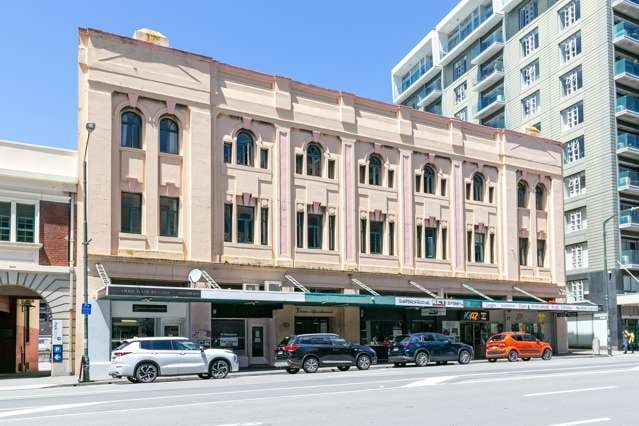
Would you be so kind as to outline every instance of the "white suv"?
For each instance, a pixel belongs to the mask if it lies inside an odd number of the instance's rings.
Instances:
[[[226,377],[229,372],[237,372],[239,369],[238,356],[229,350],[219,349],[205,349],[184,337],[150,337],[148,338],[135,338],[124,341],[121,345],[112,352],[109,373],[112,377],[117,378],[125,377],[133,383],[152,383],[158,376],[185,375],[196,374],[203,379],[221,379]]]

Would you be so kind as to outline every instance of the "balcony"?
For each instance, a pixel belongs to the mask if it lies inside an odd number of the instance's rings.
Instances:
[[[630,269],[639,269],[639,250],[621,250],[620,262],[625,268]]]
[[[475,112],[474,117],[476,119],[481,119],[490,115],[504,107],[505,103],[505,99],[504,94],[503,87],[498,87],[481,96],[477,106],[476,114]]]
[[[629,209],[620,211],[619,222],[619,226],[621,230],[632,231],[639,232],[639,210],[635,209]]]
[[[619,171],[618,184],[618,189],[620,193],[627,195],[632,195],[636,196],[639,195],[639,172],[633,170],[623,169]]]
[[[480,41],[478,52],[471,61],[471,64],[474,65],[480,64],[484,62],[496,54],[503,49],[504,45],[502,32],[500,27],[500,29],[494,32],[486,38]]]
[[[394,103],[399,104],[403,102],[410,97],[414,93],[410,90],[425,84],[429,81],[433,79],[436,75],[440,73],[441,67],[437,65],[432,65],[427,69],[418,75],[415,80],[411,80],[410,84],[406,84],[402,83],[398,88],[400,92],[394,100]]]
[[[493,85],[504,78],[503,60],[500,58],[491,63],[479,68],[477,74],[477,79],[475,84],[473,90],[477,92],[480,92]]]
[[[635,160],[639,160],[639,135],[634,134],[625,132],[619,132],[617,136],[617,154],[621,157]]]
[[[626,95],[617,97],[616,104],[616,117],[624,121],[635,124],[639,124],[639,99],[628,95]]]
[[[503,129],[506,127],[505,124],[505,118],[504,114],[499,114],[499,115],[492,118],[488,120],[482,120],[481,124],[485,126],[486,126],[499,129]]]
[[[639,47],[639,26],[623,21],[621,21],[614,25],[613,30],[613,38],[615,46],[628,51],[636,51]]]
[[[416,93],[416,103],[418,108],[422,108],[428,106],[442,95],[441,81],[439,79],[427,86],[425,86]]]
[[[615,64],[615,81],[620,84],[636,89],[639,89],[639,64],[624,58],[616,61]]]
[[[632,18],[639,20],[639,0],[612,0],[612,6],[614,10]]]

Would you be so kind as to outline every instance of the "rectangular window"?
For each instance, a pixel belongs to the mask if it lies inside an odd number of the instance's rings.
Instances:
[[[307,220],[308,221],[307,228],[307,247],[310,249],[322,249],[323,222],[323,214],[319,214],[307,213]]]
[[[171,197],[160,197],[160,236],[177,237],[178,235],[179,213],[179,199]]]
[[[462,76],[467,70],[467,60],[465,56],[453,64],[453,80],[456,80]]]
[[[268,221],[269,213],[269,209],[263,206],[260,211],[260,237],[261,245],[268,245],[268,235],[269,219]]]
[[[565,217],[566,233],[569,233],[586,229],[587,227],[586,208],[580,208],[565,212]]]
[[[0,241],[9,241],[11,234],[11,203],[5,202],[0,202]]]
[[[489,236],[490,252],[490,263],[493,264],[495,263],[495,235],[491,233]]]
[[[261,147],[260,152],[260,167],[263,169],[268,169],[268,164],[269,150]]]
[[[388,182],[388,186],[389,188],[393,188],[394,184],[394,170],[388,170],[387,178]]]
[[[540,92],[536,90],[536,92],[522,100],[523,118],[527,119],[533,116],[539,112],[540,108]]]
[[[585,193],[586,187],[585,172],[581,172],[564,178],[565,185],[566,189],[566,193],[568,198],[576,196]]]
[[[360,252],[364,254],[366,253],[366,242],[367,224],[367,220],[365,219],[361,219],[360,222]]]
[[[304,213],[302,212],[297,212],[296,219],[296,238],[297,248],[303,248],[303,243],[304,221]]]
[[[142,218],[141,214],[142,200],[142,194],[123,192],[121,194],[121,233],[141,234],[141,224]]]
[[[583,122],[584,119],[583,104],[584,103],[580,102],[567,108],[561,112],[561,121],[562,131],[567,131],[574,128]]]
[[[389,222],[388,226],[389,232],[389,254],[390,256],[394,256],[394,243],[395,233],[394,231],[395,227],[395,223],[393,222]]]
[[[360,184],[365,184],[365,183],[366,165],[360,165],[359,168],[359,178]]]
[[[466,183],[466,198],[468,201],[471,197],[471,183],[467,182],[469,183]]]
[[[456,119],[464,121],[467,121],[468,117],[468,111],[467,107],[466,107],[461,110],[455,113],[454,116]]]
[[[528,252],[528,238],[519,238],[519,265],[522,266],[526,266],[527,264]]]
[[[529,2],[520,8],[519,13],[519,28],[521,29],[529,24],[537,17],[538,9],[536,0]]]
[[[421,184],[422,176],[420,175],[416,175],[415,178],[415,191],[417,192],[421,192]]]
[[[574,24],[578,20],[580,19],[580,0],[572,0],[570,3],[558,10],[559,17],[560,27],[561,31],[562,30]]]
[[[335,226],[335,217],[336,216],[332,215],[328,217],[329,221],[329,250],[334,251],[336,246],[335,243],[335,235],[336,231]]]
[[[224,242],[232,242],[232,232],[233,210],[233,204],[224,204]]]
[[[421,225],[417,225],[416,230],[416,257],[421,259],[422,255],[422,239],[423,229]]]
[[[576,33],[564,41],[560,43],[560,58],[562,64],[567,62],[571,60],[580,54],[582,49],[581,42],[581,36],[580,31]]]
[[[470,262],[472,261],[472,256],[473,246],[472,248],[473,235],[472,231],[467,231],[467,242],[466,246],[467,250],[467,261]]]
[[[521,71],[522,89],[526,89],[527,88],[538,81],[540,76],[539,61],[535,59],[535,61],[525,66]]]
[[[447,260],[447,228],[442,228],[441,232],[442,246],[441,256],[443,260]]]
[[[301,154],[296,154],[296,160],[295,173],[298,174],[302,174],[303,172],[303,155]]]
[[[574,244],[566,247],[566,271],[585,268],[588,266],[588,253],[586,245],[583,242],[578,244]]]
[[[534,29],[523,37],[520,41],[522,57],[526,57],[533,53],[533,52],[539,48],[539,38],[538,29]]]
[[[384,223],[377,221],[370,221],[370,254],[374,254],[378,255],[382,254],[383,250]]]
[[[546,242],[545,240],[538,239],[537,242],[537,263],[538,267],[543,267],[545,266],[545,262]]]
[[[254,243],[254,214],[255,208],[251,206],[237,206],[237,243],[247,243],[251,244]]]
[[[443,179],[443,177],[440,181],[440,195],[444,197],[446,196],[446,179]]]
[[[335,179],[335,160],[328,160],[328,178],[331,179]]]
[[[434,259],[436,258],[437,236],[437,228],[427,227],[425,233],[425,252],[426,258]]]
[[[581,65],[560,77],[562,96],[568,96],[574,93],[583,87],[582,70]]]
[[[494,201],[494,187],[490,186],[492,187],[489,187],[489,203],[491,203],[491,205]]]
[[[567,142],[563,144],[563,150],[564,164],[570,164],[580,159],[584,158],[585,152],[584,141],[584,137],[580,136]]]
[[[232,162],[232,144],[230,143],[224,143],[223,150],[224,159],[224,163],[229,164]]]
[[[465,80],[463,83],[454,88],[454,93],[455,103],[456,105],[462,102],[466,99],[467,93],[467,83]]]
[[[16,241],[19,242],[33,243],[35,240],[35,205],[20,204],[16,204]]]
[[[481,233],[475,233],[475,262],[479,263],[483,263],[485,258],[485,234]]]
[[[567,303],[581,303],[585,301],[585,288],[583,280],[577,280],[573,281],[569,281],[566,283],[567,295]]]

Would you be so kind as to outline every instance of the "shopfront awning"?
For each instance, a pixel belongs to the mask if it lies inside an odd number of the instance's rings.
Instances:
[[[147,286],[131,285],[107,285],[98,290],[97,299],[145,301],[230,303],[314,305],[349,306],[392,308],[400,307],[407,308],[487,309],[498,310],[517,310],[563,312],[599,312],[599,307],[587,304],[564,304],[529,302],[493,301],[469,299],[451,299],[423,297],[380,295],[347,294],[341,293],[319,293],[305,292],[229,290],[176,287]]]
[[[616,298],[617,298],[617,305],[622,306],[628,306],[635,305],[639,306],[639,293],[635,294],[618,294]]]

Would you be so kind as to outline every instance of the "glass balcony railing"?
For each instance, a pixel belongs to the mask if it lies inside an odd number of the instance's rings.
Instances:
[[[491,119],[482,121],[482,125],[486,126],[500,129],[504,129],[505,127],[505,116],[502,114]]]
[[[620,186],[639,186],[639,172],[633,170],[623,169],[619,171],[618,184]]]
[[[625,95],[617,98],[616,107],[616,111],[618,112],[626,110],[629,110],[634,112],[639,113],[639,99],[629,95]]]
[[[479,53],[481,53],[496,43],[503,43],[503,35],[501,30],[497,30],[491,34],[487,37],[481,40],[479,46]]]
[[[429,70],[433,67],[433,63],[432,59],[424,61],[414,68],[402,78],[400,90],[400,94],[404,92],[409,88],[423,75]]]
[[[453,49],[464,40],[476,29],[493,15],[493,8],[491,4],[478,8],[469,16],[463,20],[463,22],[457,30],[449,34],[447,43],[446,44],[446,50],[442,53],[446,54]]]
[[[619,221],[620,225],[639,225],[639,209],[628,209],[626,210],[621,210],[620,212]]]
[[[415,101],[417,105],[424,99],[434,92],[437,91],[441,91],[441,80],[438,79],[432,83],[426,86],[424,86],[417,92],[415,96]]]
[[[479,101],[477,111],[480,111],[492,104],[496,102],[504,102],[504,94],[503,87],[499,87],[494,89],[487,93],[482,96]]]
[[[639,149],[639,135],[623,132],[619,132],[617,136],[617,148],[619,149],[630,148]]]
[[[492,75],[496,72],[503,72],[504,70],[503,65],[503,61],[500,57],[499,59],[493,61],[485,66],[481,67],[478,72],[477,82],[480,82],[484,80],[488,77]]]
[[[625,74],[623,73],[631,74],[639,78],[639,64],[624,58],[616,61],[615,64],[615,75]]]
[[[621,37],[625,36],[639,41],[639,26],[630,23],[625,21],[621,21],[615,24],[613,28],[613,32],[615,37]]]
[[[621,253],[621,257],[620,262],[624,265],[638,265],[639,263],[639,250],[622,250]]]

